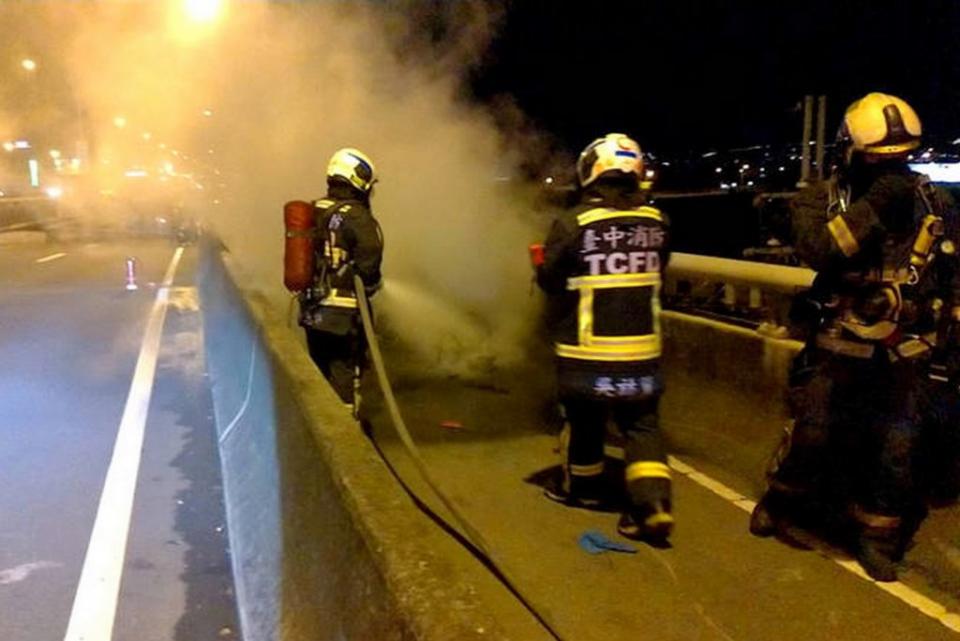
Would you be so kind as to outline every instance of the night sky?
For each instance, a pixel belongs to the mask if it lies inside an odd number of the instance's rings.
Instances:
[[[573,150],[606,131],[631,132],[648,150],[675,151],[789,142],[800,138],[801,117],[795,107],[805,93],[827,94],[830,106],[828,134],[832,138],[844,106],[872,89],[898,94],[916,107],[931,138],[960,138],[960,2],[947,0],[882,1],[730,2],[699,0],[647,1],[515,0],[510,3],[484,61],[473,73],[473,93],[483,101],[506,93],[541,128],[552,133]]]

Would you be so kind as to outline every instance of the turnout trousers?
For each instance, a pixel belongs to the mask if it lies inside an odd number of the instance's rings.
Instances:
[[[772,474],[771,489],[787,494],[815,495],[840,505],[853,505],[853,515],[862,526],[883,529],[899,528],[901,518],[919,509],[920,496],[915,474],[915,459],[920,432],[917,413],[917,365],[909,360],[891,361],[886,351],[878,348],[870,358],[856,358],[809,346],[795,358],[790,378],[789,403],[795,420],[785,454]]]
[[[609,399],[567,394],[560,399],[566,414],[567,424],[561,437],[561,454],[564,460],[564,476],[566,488],[571,494],[597,494],[604,468],[604,447],[607,423],[610,418],[625,437],[625,481],[631,503],[638,508],[649,506],[659,501],[669,509],[671,494],[670,475],[658,419],[658,396],[654,395],[643,399]]]
[[[361,334],[355,331],[345,334],[339,334],[307,328],[306,333],[309,353],[312,359],[343,402],[352,408],[355,401],[355,388],[361,368],[364,366],[366,346]]]

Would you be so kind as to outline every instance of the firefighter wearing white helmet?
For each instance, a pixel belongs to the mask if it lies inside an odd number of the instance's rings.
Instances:
[[[537,267],[537,281],[548,297],[551,329],[557,358],[559,394],[567,422],[561,437],[562,472],[549,482],[544,493],[553,500],[580,507],[598,506],[608,499],[603,493],[605,425],[611,418],[627,438],[625,483],[632,503],[622,516],[618,528],[623,535],[662,544],[672,531],[670,475],[658,422],[658,400],[663,388],[659,370],[661,335],[658,314],[662,274],[669,258],[668,221],[659,210],[645,203],[639,183],[644,163],[639,145],[625,134],[611,133],[590,143],[580,155],[576,166],[580,192],[578,205],[557,217],[543,246],[543,259]]]
[[[848,106],[838,138],[839,166],[830,179],[803,189],[791,202],[793,242],[798,257],[819,272],[810,293],[798,301],[795,316],[807,320],[807,345],[794,362],[789,382],[794,423],[771,474],[770,487],[752,514],[750,528],[755,535],[768,536],[807,507],[844,497],[838,509],[851,516],[859,532],[855,553],[864,570],[877,581],[896,581],[898,564],[925,511],[915,463],[919,433],[918,398],[934,356],[955,353],[951,316],[960,320],[960,272],[955,249],[960,234],[950,198],[908,167],[907,155],[920,144],[921,124],[914,110],[902,98],[873,92]],[[946,380],[955,379],[956,371],[940,376]]]
[[[356,410],[356,392],[366,349],[354,284],[354,274],[359,275],[369,295],[373,295],[380,286],[383,243],[381,229],[371,210],[370,199],[376,178],[373,162],[366,154],[354,148],[343,148],[333,154],[327,165],[326,178],[328,189],[324,198],[314,201],[316,224],[316,272],[313,286],[301,295],[300,324],[305,327],[310,355],[346,405]]]

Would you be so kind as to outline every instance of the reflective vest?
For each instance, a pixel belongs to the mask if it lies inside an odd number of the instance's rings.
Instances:
[[[661,336],[659,323],[661,278],[661,258],[665,240],[662,214],[654,207],[644,206],[634,209],[595,208],[578,214],[580,270],[567,279],[567,289],[578,293],[576,342],[558,341],[555,345],[556,354],[562,358],[606,362],[632,362],[653,360],[661,355]]]

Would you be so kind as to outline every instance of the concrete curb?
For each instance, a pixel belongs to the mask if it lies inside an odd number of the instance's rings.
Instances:
[[[449,541],[409,500],[310,360],[297,335],[263,298],[240,290],[237,267],[215,247],[203,248],[200,283],[207,355],[220,441],[232,557],[244,638],[248,641],[319,639],[364,641],[412,639],[434,641],[507,638],[495,619],[478,598],[472,577],[440,550],[449,551]]]

